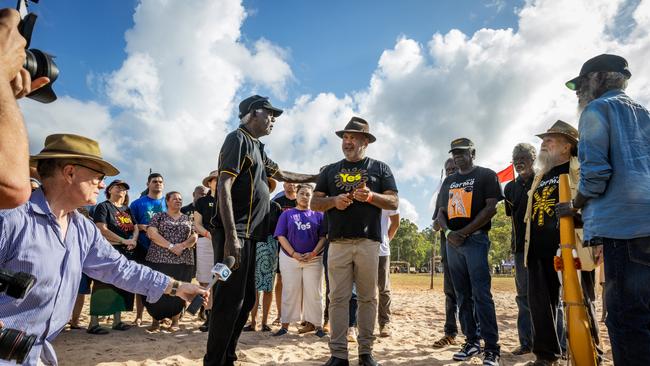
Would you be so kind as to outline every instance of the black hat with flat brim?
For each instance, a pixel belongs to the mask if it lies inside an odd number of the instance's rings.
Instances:
[[[274,117],[280,116],[283,112],[283,110],[272,106],[270,102],[268,97],[263,97],[258,95],[254,95],[243,100],[239,105],[239,117],[240,119],[250,112],[256,109],[265,109],[271,111]]]
[[[572,90],[578,90],[582,82],[589,73],[596,72],[618,72],[624,75],[628,80],[631,76],[631,73],[628,68],[628,64],[625,58],[616,55],[608,54],[601,54],[586,61],[583,65],[578,76],[566,82],[565,85]]]
[[[451,142],[450,147],[449,153],[450,153],[454,150],[471,150],[475,149],[475,145],[474,144],[470,139],[466,138],[457,138]]]
[[[369,143],[372,143],[376,141],[376,137],[369,132],[369,125],[367,121],[359,117],[352,117],[343,130],[335,131],[336,135],[343,139],[343,133],[359,133],[365,135],[369,139]]]

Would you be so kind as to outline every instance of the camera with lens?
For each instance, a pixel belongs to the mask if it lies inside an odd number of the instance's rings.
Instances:
[[[19,25],[19,32],[25,38],[27,42],[25,50],[26,56],[25,64],[23,66],[29,73],[32,80],[41,77],[48,77],[51,82],[27,95],[27,97],[43,103],[50,103],[56,100],[57,96],[52,88],[52,85],[58,77],[60,71],[54,61],[54,56],[37,49],[30,49],[31,38],[37,15],[33,13],[28,13],[28,2],[38,3],[39,0],[18,0],[17,7],[21,17]]]
[[[29,353],[36,340],[36,335],[28,335],[24,332],[19,330],[4,327],[0,329],[0,360],[14,360],[19,364],[23,362]],[[32,275],[27,273],[21,272],[14,273],[6,270],[0,269],[0,294],[6,293],[6,295],[19,299],[24,297],[34,284],[37,279]]]

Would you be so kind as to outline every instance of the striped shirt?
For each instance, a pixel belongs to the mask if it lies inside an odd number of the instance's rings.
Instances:
[[[56,356],[51,343],[69,321],[77,294],[82,272],[91,277],[129,291],[147,296],[147,301],[156,302],[162,295],[170,279],[165,275],[126,259],[106,241],[94,224],[78,212],[69,213],[69,224],[65,238],[61,240],[61,229],[45,198],[43,191],[39,189],[33,193],[29,201],[18,208],[0,211],[0,268],[15,272],[27,272],[38,278],[34,286],[23,299],[16,299],[0,294],[0,317],[5,327],[19,329],[38,337],[24,365],[37,365],[39,356],[45,364],[57,365]],[[0,365],[11,365],[15,363],[0,360]]]

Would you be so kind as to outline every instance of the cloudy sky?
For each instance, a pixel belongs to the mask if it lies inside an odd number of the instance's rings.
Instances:
[[[601,53],[617,53],[627,58],[633,75],[627,93],[648,107],[650,101],[650,0],[483,0],[446,2],[418,0],[389,1],[215,0],[133,0],[94,2],[75,0],[62,2],[45,0],[31,8],[39,15],[32,46],[55,54],[62,74],[54,87],[60,99],[49,106],[27,100],[21,101],[30,137],[30,152],[38,153],[47,134],[64,132],[81,134],[99,140],[105,156],[118,166],[135,191],[143,189],[150,168],[165,175],[167,190],[181,190],[189,200],[191,190],[216,164],[216,158],[225,135],[238,124],[236,108],[240,100],[254,93],[265,95],[285,110],[271,135],[263,138],[270,156],[285,170],[315,173],[321,165],[341,159],[340,140],[335,134],[354,114],[367,118],[377,139],[367,154],[391,165],[400,189],[402,215],[425,227],[431,222],[431,202],[451,140],[464,135],[477,144],[477,163],[499,171],[509,164],[512,147],[519,142],[540,143],[535,136],[560,118],[577,126],[576,96],[562,84],[577,74],[584,60]]]

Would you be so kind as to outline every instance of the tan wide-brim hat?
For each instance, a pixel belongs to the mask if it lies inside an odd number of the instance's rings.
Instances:
[[[102,158],[101,152],[97,141],[82,136],[71,134],[54,134],[46,137],[43,149],[36,155],[30,157],[30,165],[36,167],[38,160],[49,159],[75,159],[91,161],[100,166],[100,170],[107,176],[115,176],[119,174],[119,170],[114,166]]]
[[[566,122],[561,120],[557,120],[546,132],[536,135],[538,137],[543,139],[546,135],[558,134],[562,135],[569,139],[574,145],[578,145],[579,134],[578,130]]]
[[[204,187],[210,188],[210,180],[214,179],[218,179],[219,173],[219,171],[218,170],[214,170],[210,172],[209,175],[204,178],[203,177],[202,183]]]

